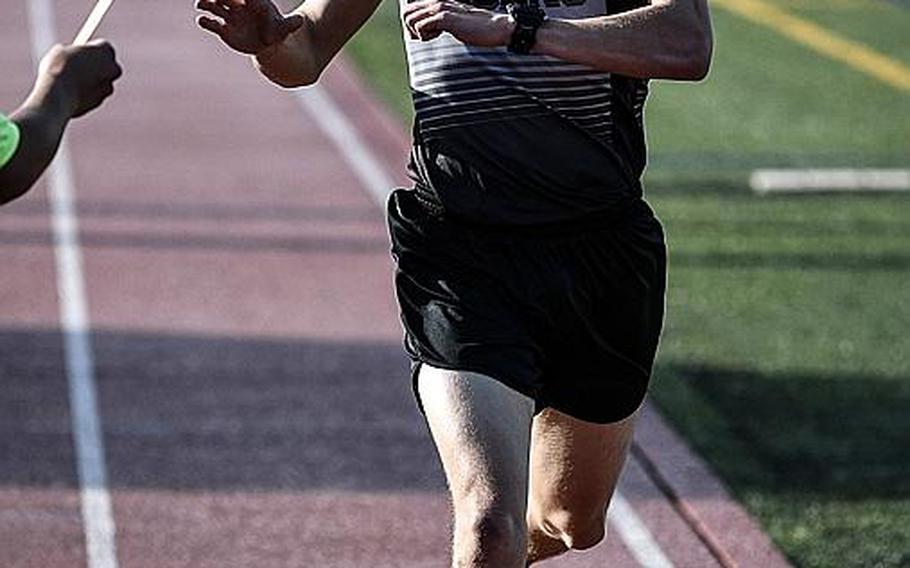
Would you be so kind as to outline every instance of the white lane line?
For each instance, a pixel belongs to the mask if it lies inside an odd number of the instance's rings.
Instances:
[[[115,530],[109,493],[107,488],[105,458],[97,400],[93,357],[80,247],[78,237],[78,224],[74,206],[74,189],[71,163],[65,139],[49,172],[49,194],[55,249],[59,309],[65,348],[71,418],[80,487],[81,509],[85,533],[88,568],[117,568]],[[33,56],[36,62],[54,42],[55,21],[53,8],[49,0],[26,0],[29,11],[29,22]]]
[[[885,191],[910,191],[910,169],[859,169],[839,168],[837,169],[760,169],[753,172],[750,177],[750,186],[753,191],[762,194],[777,192],[798,193],[802,192]]]
[[[395,186],[394,182],[380,159],[363,140],[355,127],[322,86],[315,85],[294,93],[306,111],[315,121],[324,134],[328,136],[364,186],[379,205],[383,207],[389,194]],[[617,491],[614,495],[610,511],[610,519],[626,546],[641,565],[646,568],[674,568],[672,564],[663,552],[643,522],[621,494]]]
[[[644,523],[624,497],[617,491],[612,498],[609,513],[609,522],[616,530],[626,546],[639,564],[645,568],[673,568],[673,564],[664,553]]]
[[[315,85],[294,92],[297,99],[322,130],[331,140],[362,184],[380,206],[384,207],[386,200],[396,185],[379,158],[372,152],[363,140],[356,128],[321,86]]]

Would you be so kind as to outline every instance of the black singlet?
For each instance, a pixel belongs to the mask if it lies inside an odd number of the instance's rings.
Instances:
[[[614,209],[641,198],[640,180],[646,157],[642,113],[648,90],[646,81],[602,72],[547,56],[510,54],[503,48],[479,48],[465,45],[446,33],[426,43],[406,38],[411,87],[416,114],[410,170],[418,192],[449,215],[476,223],[529,225],[565,221],[596,212]],[[646,3],[639,0],[544,0],[545,8],[550,18],[574,19],[623,12]],[[480,7],[502,10],[497,0],[472,0]]]

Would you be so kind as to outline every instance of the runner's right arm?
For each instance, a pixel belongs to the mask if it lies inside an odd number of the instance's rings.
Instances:
[[[287,15],[283,15],[271,0],[198,0],[196,7],[210,15],[200,16],[197,21],[200,27],[213,33],[234,50],[252,56],[257,67],[269,80],[283,87],[297,87],[315,83],[327,65],[343,46],[366,21],[379,5],[380,0],[308,0]]]

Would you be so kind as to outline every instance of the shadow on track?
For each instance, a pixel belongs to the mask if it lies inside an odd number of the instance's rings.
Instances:
[[[411,396],[407,362],[398,343],[288,341],[101,332],[93,336],[111,487],[183,490],[307,490],[311,489],[441,491],[445,488],[435,453]],[[0,426],[4,435],[0,436],[0,485],[73,485],[75,481],[60,334],[42,331],[0,331]]]

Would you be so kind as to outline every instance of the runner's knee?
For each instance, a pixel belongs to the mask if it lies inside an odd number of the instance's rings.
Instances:
[[[522,514],[506,511],[492,507],[481,507],[456,512],[456,554],[465,558],[483,558],[490,566],[517,566],[522,564],[527,546],[527,533],[526,524]]]
[[[583,550],[594,547],[604,539],[606,533],[605,522],[605,513],[601,511],[584,514],[575,513],[570,511],[560,510],[548,514],[543,521],[545,532],[562,541],[568,549]]]

